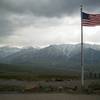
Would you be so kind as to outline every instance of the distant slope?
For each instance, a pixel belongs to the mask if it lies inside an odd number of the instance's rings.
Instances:
[[[26,69],[30,69],[34,70],[36,67],[38,70],[42,68],[43,69],[54,69],[58,70],[56,69],[63,70],[72,70],[76,71],[81,69],[80,66],[80,44],[73,45],[71,44],[64,44],[62,45],[52,45],[41,49],[37,49],[32,47],[27,48],[23,48],[18,51],[12,53],[2,58],[2,60],[0,62],[6,64],[20,65],[23,70]],[[96,71],[100,71],[100,47],[99,45],[95,45],[85,44],[84,47],[84,60],[85,58],[84,62],[86,67],[87,65],[86,70],[93,70],[95,69]],[[32,66],[30,67],[25,67],[27,66]],[[13,52],[13,49],[12,50]]]
[[[15,47],[11,47],[5,46],[4,47],[0,47],[0,61],[2,61],[3,57],[5,60],[6,57],[15,53],[19,51],[20,51],[20,49]]]

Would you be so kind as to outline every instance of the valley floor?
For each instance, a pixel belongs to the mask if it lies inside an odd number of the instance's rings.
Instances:
[[[53,81],[55,80],[49,81],[27,81],[23,80],[25,81],[15,80],[14,79],[10,80],[0,79],[0,91],[1,95],[3,93],[29,93],[27,94],[32,93],[64,93],[79,94],[82,92],[81,89],[81,84],[80,80],[73,80]],[[85,88],[84,93],[87,94],[100,94],[100,80],[85,80]]]

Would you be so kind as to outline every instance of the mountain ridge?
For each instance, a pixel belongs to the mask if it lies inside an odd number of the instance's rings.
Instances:
[[[80,44],[72,45],[74,44],[64,44],[60,45],[51,45],[47,47],[43,48],[35,48],[31,47],[18,49],[19,50],[15,52],[10,54],[11,55],[7,55],[7,56],[2,58],[0,55],[0,63],[8,64],[19,65],[28,66],[32,66],[33,68],[37,67],[38,68],[53,68],[58,69],[75,70],[80,70],[80,59],[81,53],[80,53],[81,51]],[[100,66],[99,68],[100,62],[99,64],[100,60],[100,46],[98,45],[96,45],[84,44],[84,65],[87,66],[89,66],[85,68],[89,70],[93,70],[95,66],[96,70],[100,70]]]

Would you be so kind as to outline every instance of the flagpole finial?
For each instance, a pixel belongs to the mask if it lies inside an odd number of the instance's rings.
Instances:
[[[81,10],[83,7],[83,5],[80,5]]]
[[[82,13],[83,5],[80,5],[80,9]]]

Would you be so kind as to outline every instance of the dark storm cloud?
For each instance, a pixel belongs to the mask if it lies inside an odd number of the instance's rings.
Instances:
[[[65,16],[69,16],[75,14],[77,15],[79,11],[79,7],[81,3],[82,4],[85,6],[83,7],[88,9],[86,10],[95,10],[99,9],[100,5],[100,0],[0,0],[0,36],[7,36],[13,33],[14,29],[15,27],[16,29],[16,25],[12,24],[11,20],[9,20],[9,17],[14,14],[17,15],[23,15],[23,16],[28,14],[32,15],[37,16],[40,18],[42,16],[50,18],[55,17],[61,17],[67,15]],[[22,21],[24,22],[24,18]]]
[[[13,0],[2,0],[2,2],[0,4],[1,10],[14,13],[18,13],[22,14],[27,13],[32,13],[37,16],[44,16],[48,17],[61,16],[64,14],[69,13],[71,13],[78,8],[77,6],[77,2],[73,2],[70,0],[19,0],[21,1]],[[73,10],[73,6],[75,7]]]
[[[81,3],[86,7],[96,9],[99,7],[100,7],[100,0],[18,0],[20,1],[16,0],[1,0],[0,3],[0,8],[5,11],[10,12],[23,14],[21,13],[30,13],[28,12],[35,14],[33,15],[42,16],[46,16],[48,17],[61,16],[66,14],[70,15],[69,14],[75,13],[76,10],[77,12]]]

